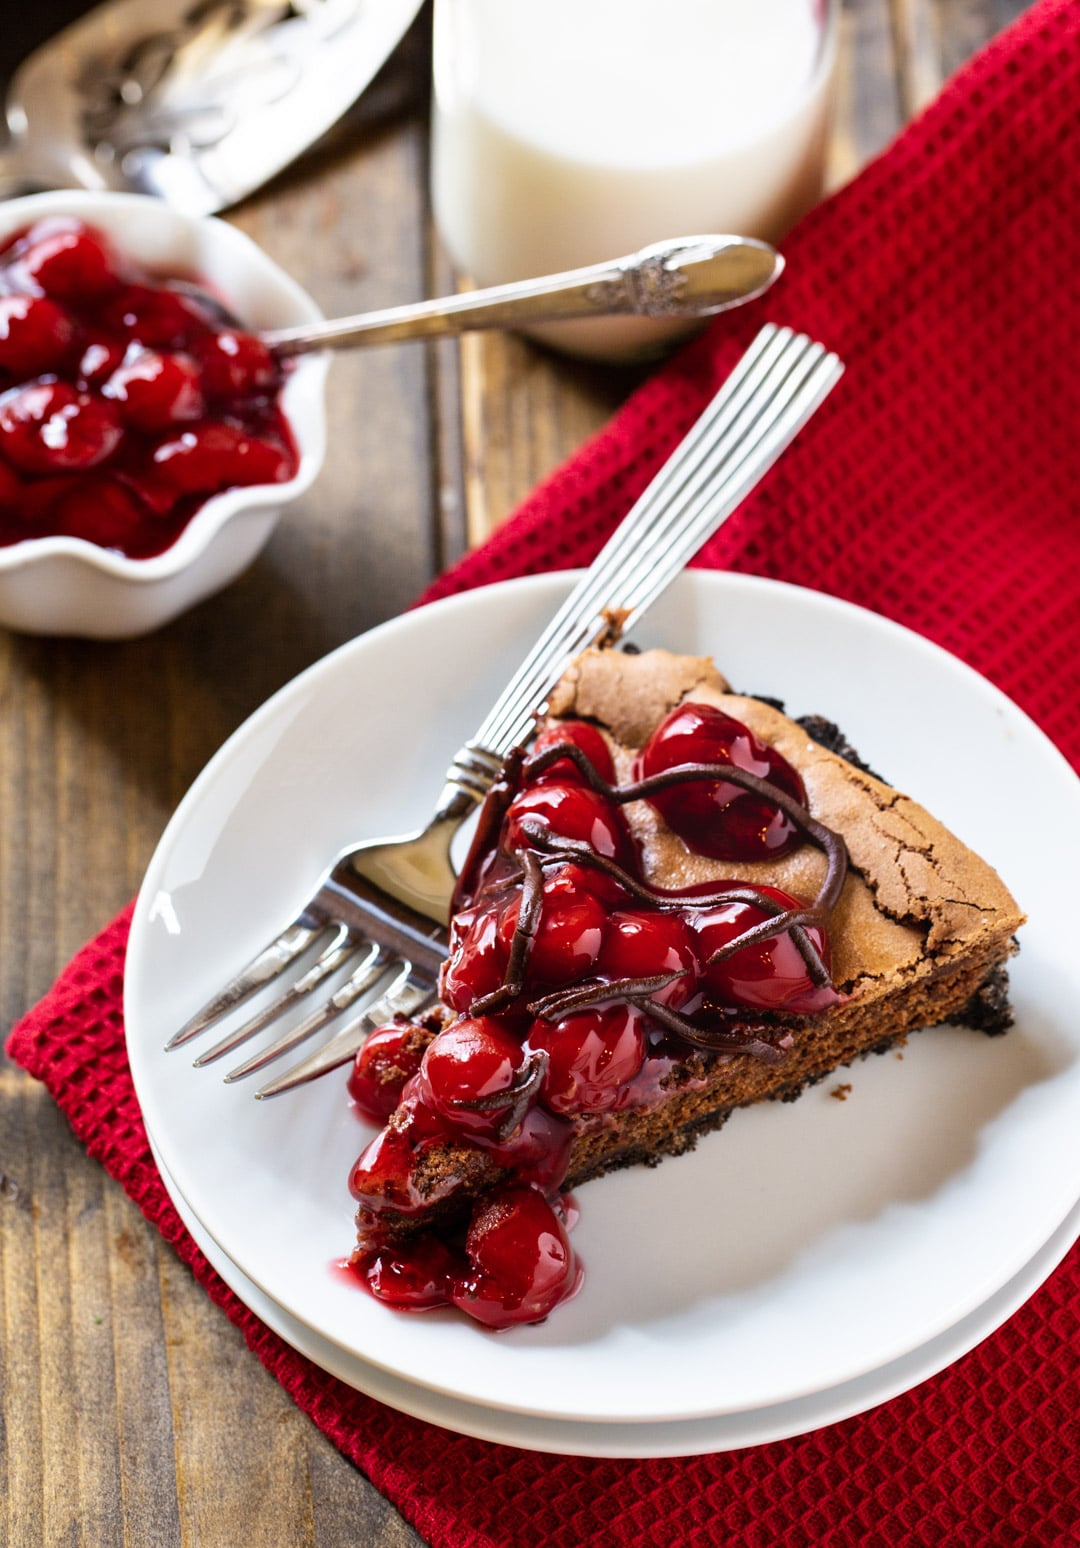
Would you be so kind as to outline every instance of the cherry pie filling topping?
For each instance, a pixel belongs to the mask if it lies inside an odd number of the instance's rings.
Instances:
[[[114,250],[105,236],[73,218],[50,217],[15,234],[0,247],[0,546],[52,535],[74,536],[140,559],[168,549],[206,499],[231,487],[284,482],[295,475],[300,459],[280,403],[283,369],[263,341],[233,325],[200,284],[153,277]]]
[[[530,753],[512,752],[487,799],[457,890],[440,990],[445,1011],[417,1024],[403,1019],[374,1033],[356,1058],[348,1089],[360,1115],[385,1127],[355,1163],[349,1181],[358,1209],[359,1244],[349,1265],[376,1298],[410,1310],[452,1304],[491,1328],[540,1320],[577,1288],[581,1271],[567,1237],[569,1198],[560,1193],[574,1137],[663,1102],[676,1080],[682,1089],[704,1085],[714,1062],[741,1054],[776,1064],[793,1044],[796,1021],[842,1002],[830,979],[827,920],[843,885],[848,858],[841,838],[809,815],[800,776],[776,750],[762,745],[746,727],[710,705],[689,703],[672,710],[636,760],[633,781],[617,786],[608,745],[594,725],[574,720],[543,730]],[[826,873],[817,898],[806,902],[770,886],[728,880],[673,892],[647,883],[623,808],[634,801],[650,801],[692,850],[737,862],[768,859],[809,841],[826,853]],[[425,1215],[469,1191],[469,1156],[495,1164],[504,1179],[464,1210],[463,1224],[422,1226]],[[421,1227],[404,1238],[394,1226],[404,1219]],[[465,1165],[445,1167],[449,1146]]]

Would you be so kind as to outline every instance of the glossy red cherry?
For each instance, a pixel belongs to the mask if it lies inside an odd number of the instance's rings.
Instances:
[[[58,531],[69,536],[78,537],[102,547],[123,550],[136,541],[145,521],[146,510],[130,489],[114,477],[102,472],[72,482],[55,499],[52,508],[52,517]]]
[[[105,461],[118,448],[124,433],[114,410],[107,404],[60,381],[42,381],[19,387],[0,395],[0,450],[14,466],[28,473],[51,473],[92,468]]]
[[[422,1148],[428,1141],[450,1142],[459,1143],[462,1137],[461,1130],[449,1123],[424,1100],[419,1073],[407,1081],[402,1091],[399,1105],[394,1118],[394,1126],[404,1129],[414,1147]]]
[[[23,490],[23,485],[17,474],[0,459],[0,509],[9,512],[17,511],[20,503]]]
[[[669,825],[693,849],[710,857],[731,860],[752,860],[783,855],[803,842],[797,825],[776,806],[730,782],[695,780],[658,793],[650,799]],[[652,735],[637,761],[636,777],[645,778],[684,764],[732,764],[773,784],[803,805],[806,794],[799,774],[776,750],[760,742],[743,724],[710,704],[688,702],[673,709]]]
[[[408,1124],[400,1128],[391,1123],[379,1133],[363,1151],[350,1172],[349,1186],[362,1214],[376,1216],[387,1210],[412,1218],[420,1216],[461,1187],[461,1179],[456,1174],[434,1179],[427,1177],[423,1193],[416,1187],[416,1166],[426,1147]]]
[[[179,498],[178,491],[156,475],[152,468],[137,464],[134,468],[122,465],[113,470],[113,476],[127,488],[148,513],[157,518],[167,517],[174,509]]]
[[[605,909],[596,895],[580,884],[582,867],[564,866],[545,878],[539,918],[525,968],[525,981],[528,986],[566,984],[587,974],[596,962],[603,940]],[[520,913],[519,898],[503,914],[498,930],[504,949],[509,956]]]
[[[841,996],[829,985],[814,985],[803,957],[788,932],[740,950],[724,960],[710,965],[707,957],[771,915],[767,911],[752,904],[734,901],[695,914],[691,921],[703,967],[703,981],[708,995],[724,1006],[812,1015],[840,1002]],[[808,926],[807,933],[828,968],[830,960],[827,932],[818,926]],[[801,907],[798,901],[779,889],[764,886],[757,889],[785,908]]]
[[[116,260],[103,237],[91,231],[77,220],[67,217],[54,217],[37,222],[15,248],[13,266],[17,283],[38,289],[47,296],[64,300],[96,300],[117,289],[120,283]]]
[[[123,361],[127,348],[124,342],[103,336],[89,340],[79,358],[76,376],[86,387],[98,387],[107,380]]]
[[[542,1320],[577,1287],[578,1267],[562,1221],[540,1193],[533,1188],[507,1187],[488,1197],[476,1211],[466,1237],[465,1247],[471,1270],[451,1287],[452,1303],[484,1325],[497,1329]]]
[[[190,298],[166,287],[143,284],[131,284],[123,288],[102,310],[101,319],[109,330],[150,348],[163,349],[187,349],[210,333],[210,325],[206,316]]]
[[[456,913],[451,922],[447,959],[441,972],[440,999],[457,1013],[467,1013],[476,1000],[497,990],[503,984],[508,954],[499,932],[501,910],[482,906]]]
[[[408,1215],[420,1213],[425,1206],[413,1187],[415,1159],[414,1147],[409,1135],[391,1126],[382,1130],[363,1151],[352,1168],[349,1180],[350,1192],[362,1207],[378,1211],[388,1209]]]
[[[496,1163],[512,1173],[517,1182],[537,1187],[548,1196],[562,1184],[565,1178],[574,1136],[573,1126],[568,1120],[549,1111],[541,1105],[531,1105],[519,1128],[505,1140],[483,1141],[483,1147]]]
[[[72,349],[76,334],[75,322],[60,305],[44,296],[10,294],[0,296],[0,373],[22,378],[33,377],[61,368]]]
[[[547,727],[539,733],[531,749],[532,756],[536,756],[560,744],[569,743],[576,747],[587,757],[601,779],[610,784],[616,779],[610,750],[600,731],[588,721],[568,720]],[[530,783],[583,783],[583,777],[574,763],[569,758],[557,760],[533,779]]]
[[[263,394],[274,390],[279,382],[280,373],[275,357],[263,342],[255,336],[238,330],[226,330],[212,333],[194,343],[193,347],[206,391],[213,398],[226,399]]]
[[[69,475],[60,475],[53,477],[32,477],[22,483],[16,499],[13,491],[9,518],[5,524],[9,533],[7,541],[17,541],[21,538],[36,537],[57,531],[53,513],[55,505],[70,489],[73,483]]]
[[[404,1020],[379,1027],[369,1037],[357,1054],[347,1082],[349,1095],[361,1115],[376,1124],[383,1125],[397,1106],[406,1083],[418,1073],[429,1036],[413,1023]]]
[[[525,1059],[520,1043],[508,1034],[494,1017],[465,1017],[438,1034],[425,1051],[417,1085],[420,1098],[456,1130],[481,1135],[496,1136],[513,1108],[517,1075]],[[505,1094],[506,1102],[497,1100]]]
[[[572,870],[579,878],[577,885],[584,891],[588,892],[599,900],[606,912],[626,907],[633,906],[633,896],[616,879],[600,869],[584,865],[571,864],[567,869]],[[633,873],[633,867],[624,867]]]
[[[421,1233],[400,1244],[357,1253],[352,1265],[374,1297],[386,1304],[403,1309],[419,1311],[447,1304],[451,1282],[460,1271],[460,1264],[447,1245],[431,1233]]]
[[[143,431],[153,432],[200,419],[206,410],[198,367],[192,358],[182,353],[163,353],[136,345],[128,349],[122,361],[101,387],[102,396],[115,403],[124,421]]]
[[[680,914],[643,909],[627,909],[613,912],[607,922],[603,943],[596,967],[597,973],[607,979],[640,978],[678,974],[671,982],[649,996],[659,1003],[676,1010],[684,1008],[698,992],[699,966],[695,952],[692,932]]]
[[[599,854],[627,867],[634,864],[633,844],[622,812],[602,795],[582,785],[553,782],[528,787],[517,795],[509,806],[504,823],[504,845],[510,849],[528,848],[530,841],[521,824],[527,819],[543,823],[554,834],[587,844]]]
[[[285,451],[229,422],[203,421],[160,442],[152,454],[153,466],[163,481],[182,493],[203,494],[229,487],[282,482],[292,475],[293,468]]]
[[[619,1108],[628,1096],[627,1087],[641,1072],[647,1053],[645,1013],[622,1003],[572,1013],[556,1023],[537,1020],[528,1033],[528,1049],[542,1052],[548,1057],[539,1095],[546,1108],[562,1116],[607,1112]]]

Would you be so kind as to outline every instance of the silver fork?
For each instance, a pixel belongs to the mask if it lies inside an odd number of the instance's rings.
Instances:
[[[261,1099],[293,1088],[350,1061],[373,1028],[398,1014],[416,1015],[435,1003],[454,876],[450,843],[466,818],[489,789],[507,752],[526,740],[551,689],[575,654],[610,633],[613,613],[625,630],[650,606],[768,470],[836,383],[844,368],[836,356],[804,335],[767,325],[552,619],[474,736],[455,754],[430,822],[416,833],[362,843],[341,853],[296,918],[169,1041],[167,1049],[183,1046],[228,1015],[318,946],[318,956],[278,997],[194,1060],[201,1067],[230,1053],[323,988],[326,992],[302,1020],[224,1076],[230,1082],[257,1072],[326,1027],[378,988],[381,992],[314,1053],[254,1093]],[[331,990],[331,979],[348,968],[345,980]]]

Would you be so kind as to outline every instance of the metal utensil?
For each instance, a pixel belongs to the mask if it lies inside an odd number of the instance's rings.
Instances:
[[[330,321],[264,333],[262,339],[280,355],[293,355],[323,348],[343,348],[457,334],[471,329],[524,327],[541,322],[619,314],[671,319],[704,317],[732,308],[763,294],[783,270],[783,258],[767,243],[733,234],[674,238],[654,244],[631,255],[580,269]]]
[[[455,875],[450,856],[451,839],[491,785],[508,750],[528,739],[537,712],[571,658],[610,632],[614,613],[626,628],[650,606],[782,453],[837,381],[844,368],[836,356],[807,337],[767,325],[688,434],[642,495],[548,626],[473,738],[455,755],[433,815],[424,828],[408,836],[373,840],[342,852],[294,921],[169,1040],[169,1049],[188,1044],[316,949],[320,955],[279,997],[196,1059],[199,1066],[223,1057],[311,997],[314,1010],[226,1077],[230,1081],[255,1072],[325,1028],[372,991],[382,990],[376,1002],[355,1016],[317,1052],[255,1093],[266,1098],[313,1079],[350,1060],[374,1027],[398,1014],[413,1014],[434,1002]],[[349,975],[329,993],[336,974]]]
[[[210,214],[236,203],[274,176],[324,133],[350,107],[387,58],[420,8],[419,0],[121,0],[108,0],[39,48],[16,72],[4,107],[10,140],[0,153],[0,198],[57,186],[154,194],[187,214]]]

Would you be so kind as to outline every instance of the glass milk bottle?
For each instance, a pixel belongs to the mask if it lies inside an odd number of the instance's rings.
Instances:
[[[437,227],[454,264],[477,285],[490,285],[612,259],[666,237],[728,232],[776,241],[821,195],[838,7],[827,0],[542,0],[435,0],[432,190]],[[672,324],[636,318],[553,324],[535,331],[546,343],[583,355],[619,359],[645,353],[671,336]]]

